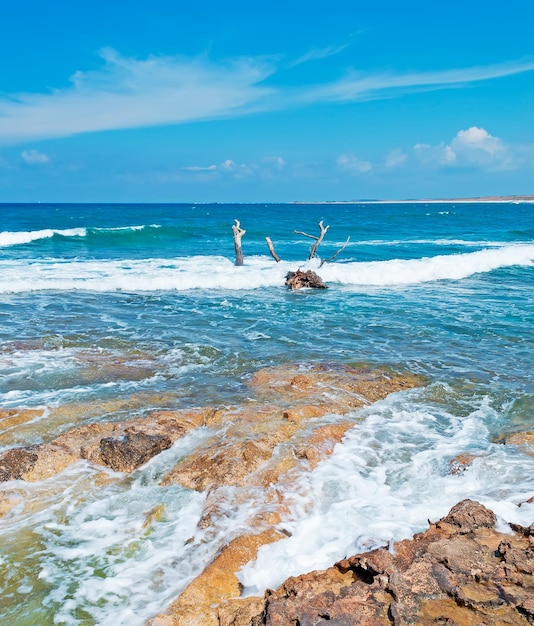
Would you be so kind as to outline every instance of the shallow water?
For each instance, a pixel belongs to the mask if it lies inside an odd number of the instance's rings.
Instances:
[[[66,429],[91,421],[114,421],[145,415],[157,408],[238,405],[251,394],[246,381],[260,368],[283,363],[323,361],[376,364],[423,375],[424,387],[394,395],[349,416],[354,424],[341,445],[311,473],[299,477],[291,497],[291,513],[282,524],[292,537],[260,549],[257,563],[248,564],[239,576],[250,594],[278,584],[287,576],[330,564],[345,555],[413,535],[464,497],[474,497],[495,510],[501,521],[533,522],[532,505],[516,506],[534,495],[534,459],[521,447],[498,444],[504,433],[533,428],[534,268],[534,204],[373,204],[365,205],[0,205],[0,409],[37,409],[24,419],[0,419],[0,449],[51,440]],[[256,494],[239,508],[235,492],[223,494],[228,507],[208,533],[197,528],[207,495],[157,484],[178,458],[201,445],[210,432],[200,428],[128,477],[83,462],[40,484],[4,484],[16,506],[0,522],[0,615],[11,624],[138,624],[159,611],[207,564],[222,544],[245,529],[249,515],[265,506],[265,494]],[[285,273],[300,266],[314,268],[330,286],[323,292],[287,292],[283,286]],[[318,253],[327,259],[350,237],[351,241],[333,264],[305,263],[310,241],[292,232],[295,228],[315,235],[320,218],[331,227]],[[234,267],[231,225],[236,217],[247,231],[243,241],[245,267]],[[466,472],[450,474],[448,459],[467,451],[478,456]],[[283,262],[277,265],[269,255],[263,238],[270,235]]]

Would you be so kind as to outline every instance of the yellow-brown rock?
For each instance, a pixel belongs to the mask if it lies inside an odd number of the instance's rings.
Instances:
[[[31,482],[46,479],[58,473],[79,460],[83,459],[121,471],[131,471],[193,429],[205,425],[217,413],[211,408],[180,411],[158,411],[144,418],[116,423],[105,422],[87,424],[64,433],[50,443],[10,449],[0,454],[0,482],[20,479]],[[119,465],[107,454],[103,442],[115,439],[132,439],[149,441],[160,439],[164,442],[145,454],[133,454]]]
[[[390,393],[421,385],[421,378],[407,373],[402,375],[382,369],[377,369],[334,363],[317,363],[309,365],[298,365],[290,364],[263,369],[255,373],[250,380],[250,385],[257,397],[267,399],[280,405],[311,404],[328,407],[329,412],[344,413],[384,398]]]
[[[306,442],[295,447],[295,454],[298,459],[306,459],[309,463],[310,469],[314,469],[321,461],[332,453],[335,445],[340,442],[345,434],[354,424],[345,421],[332,424],[327,424],[313,430],[309,438],[307,438]]]
[[[18,426],[32,422],[36,419],[42,417],[45,409],[24,409],[0,409],[0,433],[6,432]]]
[[[68,427],[72,430],[89,422],[99,421],[104,415],[109,422],[109,416],[127,414],[130,419],[142,419],[147,407],[152,406],[159,406],[174,405],[177,399],[175,394],[159,394],[137,393],[124,397],[120,397],[104,400],[72,403],[50,407],[6,409],[0,410],[0,415],[7,417],[5,421],[0,420],[0,445],[5,446],[26,445],[31,437],[34,441],[37,436],[41,442],[48,443],[52,441]]]
[[[222,486],[252,484],[267,486],[276,483],[280,476],[305,459],[314,467],[332,451],[333,447],[350,427],[351,423],[322,425],[315,429],[308,426],[317,418],[323,417],[328,413],[343,414],[385,397],[390,393],[420,384],[420,379],[412,375],[401,375],[381,370],[335,364],[316,364],[306,367],[288,365],[263,369],[254,374],[250,383],[256,397],[264,402],[259,405],[254,403],[239,410],[220,410],[217,418],[222,427],[211,443],[180,462],[163,480],[162,485],[178,484],[201,491]]]
[[[201,449],[181,460],[163,479],[162,485],[177,484],[208,493],[206,505],[199,527],[205,530],[214,525],[229,507],[228,493],[232,494],[232,505],[237,506],[261,498],[261,506],[247,524],[265,532],[281,521],[291,519],[291,486],[299,474],[313,468],[330,454],[357,418],[348,419],[339,417],[386,396],[390,393],[415,386],[421,381],[412,375],[403,376],[382,370],[319,364],[304,368],[292,365],[262,370],[256,373],[250,382],[254,396],[244,407],[218,410],[217,418],[210,422],[214,435]],[[157,626],[207,624],[254,624],[258,599],[246,599],[235,608],[236,614],[232,613],[232,602],[225,602],[216,609],[224,598],[237,597],[239,587],[235,578],[231,579],[231,594],[226,593],[228,578],[221,576],[220,564],[225,562],[222,558],[215,562],[185,590],[173,606],[172,614],[158,616],[150,625]],[[200,618],[198,607],[203,605],[205,597],[209,598],[209,612]],[[229,492],[223,488],[229,486],[240,488]]]
[[[448,462],[449,470],[450,474],[456,475],[461,473],[467,470],[471,466],[473,462],[477,457],[477,455],[470,453],[465,452],[458,455],[452,458]]]
[[[248,421],[240,420],[239,424],[225,430],[221,437],[217,437],[212,443],[182,461],[163,479],[162,484],[167,485],[178,483],[185,487],[201,491],[224,485],[229,486],[243,485],[259,467],[271,460],[275,446],[289,439],[298,429],[294,424],[285,423],[279,418],[275,420],[274,415],[270,421],[257,423],[257,428],[253,429]],[[260,417],[266,416],[261,412]]]
[[[258,549],[263,545],[277,541],[284,538],[283,534],[271,529],[256,535],[242,535],[233,540],[221,550],[213,561],[183,592],[165,613],[148,621],[148,626],[218,626],[217,608],[220,603],[231,598],[237,598],[241,592],[241,587],[236,575],[240,568],[248,562],[256,557]]]
[[[525,451],[534,456],[534,431],[532,430],[530,431],[518,432],[505,437],[504,443],[508,445],[519,445],[523,447]]]

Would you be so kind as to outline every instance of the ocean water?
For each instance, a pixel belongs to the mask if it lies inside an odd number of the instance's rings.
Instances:
[[[413,535],[444,514],[459,500],[469,496],[493,508],[503,529],[506,522],[534,523],[534,504],[523,504],[534,495],[534,458],[527,448],[498,443],[508,433],[534,428],[534,205],[526,203],[374,203],[365,204],[215,205],[0,205],[0,409],[36,408],[35,418],[22,424],[0,419],[0,449],[53,440],[59,433],[88,422],[118,420],[145,415],[156,409],[238,404],[248,395],[247,382],[254,372],[271,364],[316,362],[366,363],[421,374],[423,387],[395,394],[354,414],[354,425],[332,455],[296,483],[291,515],[283,524],[290,537],[260,550],[257,560],[246,565],[239,575],[246,593],[261,593],[292,575],[327,566],[344,556]],[[246,520],[261,499],[239,509],[231,506],[204,535],[196,529],[207,495],[176,487],[160,487],[158,481],[176,462],[210,435],[200,428],[128,477],[80,462],[58,476],[39,483],[10,482],[1,486],[19,499],[16,506],[0,520],[0,617],[11,625],[84,624],[136,626],[162,609],[205,567],[221,545],[246,528]],[[287,270],[314,268],[329,285],[328,290],[289,292],[283,285]],[[293,230],[317,234],[320,219],[330,227],[318,253],[325,260],[351,239],[333,263],[306,262],[311,241]],[[235,268],[232,229],[235,218],[242,222],[245,266]],[[466,472],[450,474],[448,460],[465,451],[477,456]],[[163,503],[166,516],[146,527],[146,512]],[[264,237],[270,236],[282,261],[277,264],[269,255]]]

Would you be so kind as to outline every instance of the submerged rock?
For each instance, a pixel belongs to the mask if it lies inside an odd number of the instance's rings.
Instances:
[[[216,421],[221,425],[212,440],[201,449],[180,460],[162,481],[163,485],[177,484],[200,491],[226,486],[256,485],[265,487],[278,482],[281,476],[305,461],[307,470],[331,453],[335,445],[352,425],[350,421],[337,419],[334,424],[320,424],[316,420],[329,414],[344,415],[395,392],[415,386],[422,381],[411,374],[401,374],[374,369],[335,364],[316,364],[305,367],[289,364],[284,366],[263,369],[253,375],[249,383],[255,399],[261,401],[240,408],[220,409]]]
[[[520,446],[528,453],[534,456],[534,430],[530,430],[528,431],[519,432],[508,435],[504,438],[503,443],[507,445],[516,445]]]
[[[467,470],[472,464],[477,457],[477,455],[468,452],[464,452],[448,460],[448,465],[449,473],[453,475],[461,474]]]
[[[342,560],[329,569],[290,578],[276,591],[268,590],[260,602],[251,603],[250,599],[227,601],[219,607],[217,621],[210,622],[221,626],[286,626],[290,624],[322,625],[330,622],[339,626],[372,626],[400,624],[475,626],[527,625],[534,623],[534,527],[525,528],[515,525],[513,534],[502,534],[494,531],[495,515],[476,501],[464,500],[453,508],[447,516],[411,540],[404,540],[394,545],[394,552],[382,548]]]

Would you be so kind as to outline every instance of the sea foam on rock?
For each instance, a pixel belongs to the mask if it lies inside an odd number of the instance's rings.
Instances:
[[[219,607],[216,624],[220,626],[285,626],[292,624],[315,626],[331,623],[340,626],[379,626],[408,624],[462,626],[481,626],[526,625],[534,623],[534,527],[515,526],[512,535],[495,532],[495,515],[481,504],[466,499],[452,508],[448,515],[412,539],[396,543],[391,550],[385,547],[345,559],[327,569],[288,579],[278,590],[268,590],[262,598],[228,601]]]

